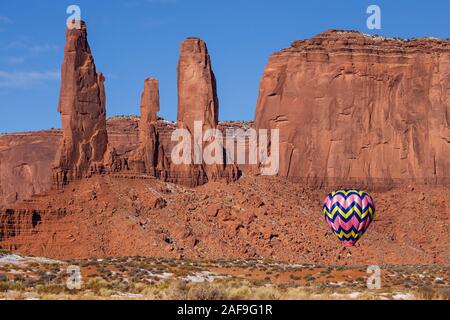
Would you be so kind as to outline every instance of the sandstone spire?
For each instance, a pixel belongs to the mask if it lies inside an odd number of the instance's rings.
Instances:
[[[158,120],[157,114],[160,110],[159,83],[158,79],[151,78],[147,78],[144,82],[144,88],[141,97],[141,106],[140,104],[141,115],[139,131],[140,143],[141,145],[145,144],[150,132],[150,125]]]
[[[66,33],[66,44],[64,52],[64,60],[61,73],[61,87],[58,111],[61,113],[63,136],[59,146],[53,166],[54,184],[59,187],[71,181],[103,171],[103,159],[108,143],[106,125],[104,79],[103,75],[97,72],[87,39],[86,23],[82,22],[81,29],[68,29]]]
[[[141,173],[145,173],[153,176],[158,177],[167,169],[167,165],[162,146],[159,140],[159,134],[156,127],[158,118],[157,113],[160,109],[159,84],[159,80],[152,78],[147,78],[144,82],[144,88],[141,97],[141,104],[140,109],[141,113],[139,127],[139,147],[130,156],[128,161],[131,169],[136,172]]]
[[[194,126],[194,121],[202,121],[204,130],[210,128],[215,128],[218,123],[218,101],[216,89],[216,80],[211,67],[211,63],[207,48],[206,43],[200,39],[196,38],[189,38],[182,42],[180,49],[180,55],[178,67],[178,125],[189,130],[192,134]]]
[[[218,111],[219,104],[216,89],[216,80],[211,65],[211,61],[205,42],[197,38],[188,38],[180,45],[180,56],[178,66],[178,127],[188,129],[192,136],[193,148],[200,146],[204,149],[210,142],[203,142],[201,137],[194,135],[194,121],[201,121],[203,133],[208,129],[217,128],[218,124]],[[230,180],[235,180],[238,176],[238,171],[235,165],[228,166],[224,163],[223,152],[216,156],[222,159],[221,163],[212,165],[201,164],[179,165],[172,165],[167,180],[193,186],[201,185],[209,181],[224,178]],[[194,156],[194,150],[192,152]]]

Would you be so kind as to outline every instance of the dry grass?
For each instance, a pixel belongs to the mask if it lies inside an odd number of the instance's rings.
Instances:
[[[407,299],[450,300],[450,290],[448,277],[449,268],[445,266],[383,266],[383,286],[381,290],[370,291],[366,287],[366,275],[363,267],[303,266],[285,265],[259,261],[219,261],[197,262],[137,257],[124,257],[99,260],[70,261],[60,264],[44,264],[35,262],[25,265],[16,265],[6,264],[0,265],[0,299],[131,299],[176,300],[186,299],[197,300],[218,300],[222,299],[239,300],[257,300],[261,299],[274,300],[335,299]],[[68,265],[79,265],[82,273],[82,290],[69,290],[66,286],[67,274],[66,270]]]
[[[365,300],[376,299],[388,299],[393,297],[394,292],[384,291],[370,291],[354,293],[348,290],[333,291],[329,289],[321,290],[314,290],[302,287],[254,286],[251,282],[238,280],[192,283],[176,280],[163,281],[151,284],[141,283],[135,283],[127,287],[118,282],[109,282],[101,278],[95,277],[86,283],[81,291],[70,291],[65,286],[53,284],[36,286],[33,290],[28,290],[20,283],[8,282],[10,283],[0,282],[0,299],[22,299],[29,297],[46,300],[59,299],[67,299],[71,300],[82,299],[134,299],[157,300],[252,300],[320,300],[353,299]],[[411,292],[402,292],[412,299],[427,300],[450,300],[450,295],[449,291],[437,291],[428,289]]]

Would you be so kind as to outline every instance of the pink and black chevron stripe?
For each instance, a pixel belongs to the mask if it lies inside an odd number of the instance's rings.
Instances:
[[[326,222],[333,232],[345,246],[354,246],[355,244],[367,230],[373,219],[375,212],[375,206],[373,200],[367,192],[354,189],[342,189],[333,192],[328,195],[324,201],[323,212],[324,213]]]

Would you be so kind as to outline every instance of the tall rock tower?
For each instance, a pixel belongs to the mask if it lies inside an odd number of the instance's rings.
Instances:
[[[216,80],[211,67],[211,62],[205,42],[197,38],[188,38],[181,43],[180,52],[180,56],[178,66],[178,123],[179,127],[186,128],[193,134],[194,121],[203,121],[203,130],[216,127],[218,123],[218,110],[219,106],[216,89]]]
[[[218,125],[218,111],[219,106],[216,88],[216,80],[211,65],[211,61],[206,44],[203,40],[196,38],[188,38],[180,45],[180,56],[178,66],[178,127],[186,129],[191,133],[193,150],[192,159],[194,159],[194,148],[207,146],[210,142],[204,142],[202,137],[194,134],[194,123],[197,121],[201,122],[203,133],[209,129],[216,129]],[[237,179],[238,175],[238,171],[236,166],[227,166],[224,162],[223,156],[224,152],[222,151],[216,156],[222,158],[221,164],[208,165],[199,163],[188,165],[172,165],[170,174],[168,180],[192,186],[200,185],[212,180],[220,178],[224,178],[231,181]]]
[[[139,128],[139,140],[141,145],[146,144],[149,134],[151,125],[156,122],[158,118],[157,114],[160,110],[159,82],[156,78],[147,78],[144,82],[144,88],[141,97],[141,102],[140,106],[141,116]]]
[[[139,127],[139,148],[133,152],[128,159],[130,167],[134,172],[148,174],[157,177],[164,177],[164,173],[168,166],[166,158],[164,156],[164,151],[159,138],[159,134],[157,130],[158,113],[160,109],[159,84],[159,80],[152,78],[147,78],[144,82],[144,88],[141,97],[140,113],[141,112]]]
[[[106,101],[104,87],[104,76],[97,72],[87,39],[86,23],[81,22],[81,29],[68,29],[66,33],[66,43],[61,73],[61,89],[58,110],[61,114],[63,134],[53,165],[53,175],[54,183],[58,188],[73,180],[77,180],[95,173],[100,173],[104,170],[103,163],[103,158],[107,148],[108,140],[106,128],[106,116],[105,107]]]

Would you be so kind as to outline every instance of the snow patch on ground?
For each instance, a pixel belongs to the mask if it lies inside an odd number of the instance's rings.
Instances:
[[[141,294],[126,293],[119,292],[111,296],[111,297],[122,298],[138,298],[136,299],[142,298],[145,296]]]
[[[63,264],[63,262],[61,261],[46,258],[38,257],[25,257],[14,254],[6,254],[8,255],[4,255],[0,256],[0,265],[8,265],[25,266],[33,263],[50,264]]]
[[[392,298],[395,300],[412,300],[414,297],[414,295],[410,293],[407,293],[397,292],[393,294]]]
[[[15,265],[21,265],[25,264],[23,262],[24,258],[20,256],[12,254],[10,255],[8,255],[0,256],[0,265],[12,264]]]
[[[149,276],[161,279],[167,279],[173,276],[173,273],[163,272],[162,274],[154,273],[150,271],[146,270],[146,271]]]
[[[335,297],[343,299],[356,299],[360,297],[363,293],[359,292],[353,292],[351,293],[333,293],[332,296]]]
[[[220,276],[214,273],[207,271],[204,271],[193,274],[194,275],[189,275],[183,278],[182,279],[186,281],[195,283],[208,282],[212,282],[216,279],[220,279],[225,278],[224,276]]]

